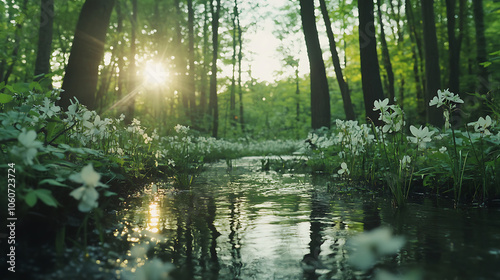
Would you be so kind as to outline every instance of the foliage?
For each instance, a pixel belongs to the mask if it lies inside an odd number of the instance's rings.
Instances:
[[[359,125],[354,121],[336,121],[336,127],[330,131],[321,131],[309,135],[309,144],[303,145],[310,147],[308,164],[315,170],[357,181],[365,181],[375,185],[381,183],[393,193],[396,205],[403,206],[410,192],[410,188],[415,187],[420,191],[441,194],[452,192],[456,205],[463,199],[484,205],[487,201],[500,195],[499,183],[497,173],[500,168],[500,135],[498,123],[489,116],[481,117],[475,122],[470,122],[459,129],[451,126],[449,119],[453,117],[457,104],[463,103],[460,98],[447,90],[443,91],[439,90],[437,96],[430,102],[430,106],[436,105],[444,109],[445,124],[442,130],[425,126],[409,126],[409,137],[405,129],[404,111],[397,105],[389,105],[389,99],[375,101],[374,110],[380,111],[380,118],[385,124],[381,127]]]

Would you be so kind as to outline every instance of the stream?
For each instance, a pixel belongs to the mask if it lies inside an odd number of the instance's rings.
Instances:
[[[207,166],[189,191],[180,191],[164,185],[146,187],[144,191],[126,200],[116,214],[121,226],[113,234],[130,245],[137,246],[146,244],[147,258],[157,258],[176,265],[171,274],[175,279],[371,279],[378,268],[394,274],[421,276],[412,279],[500,279],[500,208],[476,208],[454,209],[450,201],[425,196],[413,198],[402,211],[391,207],[391,197],[381,197],[369,191],[356,189],[345,185],[331,185],[324,177],[290,173],[283,174],[271,171],[261,171],[261,157],[248,157],[233,161],[233,167],[229,171],[224,161]],[[374,269],[365,272],[354,269],[348,262],[349,254],[345,244],[352,236],[381,226],[390,227],[395,234],[405,236],[406,243],[397,255],[382,258]]]

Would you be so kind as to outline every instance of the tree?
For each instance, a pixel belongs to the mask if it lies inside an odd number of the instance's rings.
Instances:
[[[330,102],[329,91],[324,62],[322,56],[322,52],[319,41],[314,12],[314,0],[300,0],[300,12],[309,61],[310,71],[311,106],[311,125],[313,129],[318,129],[322,127],[330,128],[330,119],[331,115],[330,108]]]
[[[373,111],[373,107],[374,101],[379,100],[384,98],[383,89],[380,75],[379,64],[377,54],[374,21],[374,5],[373,0],[367,1],[358,1],[359,21],[359,37],[360,57],[361,67],[362,85],[366,117],[368,118],[378,125],[383,124],[379,119],[378,112]]]
[[[129,52],[130,62],[128,72],[128,81],[129,97],[126,101],[125,123],[131,123],[135,112],[135,96],[137,89],[137,76],[135,54],[136,56],[136,41],[137,19],[138,8],[137,5],[137,0],[132,0],[132,9],[131,30],[130,53]]]
[[[240,127],[242,132],[245,133],[244,109],[243,102],[242,78],[242,60],[243,56],[242,51],[242,29],[240,25],[240,20],[239,13],[236,3],[237,5],[236,0],[235,1],[235,11],[237,15],[237,21],[238,43],[239,48],[238,53],[238,82],[239,104],[239,113]]]
[[[54,5],[53,0],[41,0],[40,22],[38,43],[37,54],[35,65],[35,69],[34,74],[36,76],[50,73],[50,61],[52,49],[53,22],[54,14]],[[41,77],[36,78],[40,79]]]
[[[459,93],[459,64],[460,48],[458,44],[459,43],[456,37],[455,26],[455,15],[456,0],[446,0],[447,29],[449,50],[449,66],[448,64],[449,72],[449,77],[448,86],[451,92],[455,93]]]
[[[340,62],[339,56],[336,47],[336,43],[331,26],[329,14],[324,0],[320,0],[320,6],[323,17],[325,23],[327,34],[329,41],[330,50],[332,57],[332,61],[334,66],[336,78],[339,85],[340,90],[343,102],[344,109],[347,120],[354,120],[355,116],[352,104],[348,85],[344,79],[341,67]]]
[[[392,65],[390,58],[388,47],[386,39],[382,17],[381,4],[382,0],[377,0],[377,7],[378,23],[380,27],[380,39],[382,50],[382,60],[387,76],[388,86],[389,98],[390,102],[393,102],[395,97],[394,76]]]
[[[483,1],[481,0],[473,0],[473,6],[474,20],[476,32],[476,42],[477,58],[476,58],[478,70],[477,75],[478,82],[477,87],[477,92],[481,94],[485,94],[489,91],[489,86],[488,69],[480,64],[487,61],[486,41],[485,32]]]
[[[80,103],[85,105],[92,110],[96,108],[96,89],[98,77],[98,67],[101,62],[104,52],[105,41],[111,13],[115,0],[86,0],[81,10],[76,28],[75,34],[67,67],[63,82],[62,88],[65,92],[61,95],[61,99],[58,104],[66,109],[70,104],[70,100],[74,97],[78,99]]]
[[[232,65],[232,75],[231,79],[230,98],[230,108],[229,112],[230,116],[230,123],[231,127],[235,127],[237,119],[236,110],[236,68],[237,60],[236,62],[237,50],[237,40],[238,32],[236,24],[236,20],[238,16],[237,0],[235,0],[234,3],[233,13],[231,18],[232,22],[232,30],[233,28],[232,37],[232,57],[231,61]]]
[[[212,137],[217,138],[218,132],[218,124],[219,113],[218,108],[217,85],[217,70],[218,48],[219,44],[218,39],[219,17],[220,16],[221,2],[220,0],[216,0],[216,6],[215,8],[213,2],[214,1],[210,0],[210,5],[212,17],[212,45],[213,47],[211,73],[210,81],[209,104],[210,115],[212,115]]]
[[[424,78],[422,72],[421,61],[423,60],[421,39],[417,30],[421,28],[417,25],[418,21],[414,18],[414,14],[412,4],[409,0],[405,0],[405,11],[407,18],[407,22],[409,30],[409,35],[411,43],[411,48],[413,63],[413,77],[414,75],[417,109],[417,122],[425,122],[426,116],[426,107],[423,89],[425,83],[423,82]]]
[[[434,0],[422,0],[421,3],[422,14],[424,47],[425,63],[425,95],[424,93],[426,108],[426,121],[432,125],[440,127],[444,122],[440,108],[433,106],[432,107],[428,106],[430,100],[437,94],[437,90],[440,89],[440,72],[438,46],[434,16]]]
[[[196,110],[195,89],[195,56],[194,43],[195,45],[194,38],[194,17],[193,0],[187,0],[188,12],[188,53],[189,65],[188,74],[187,89],[189,105],[189,111],[192,122],[194,118]]]

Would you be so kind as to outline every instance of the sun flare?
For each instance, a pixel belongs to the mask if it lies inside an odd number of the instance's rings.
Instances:
[[[148,61],[145,65],[143,70],[144,80],[146,83],[156,85],[162,85],[168,82],[169,76],[169,74],[165,66],[161,63],[152,61]]]

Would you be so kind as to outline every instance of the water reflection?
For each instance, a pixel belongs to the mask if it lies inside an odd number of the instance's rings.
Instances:
[[[381,198],[369,193],[340,189],[330,193],[326,192],[326,181],[321,178],[314,178],[304,175],[252,171],[251,166],[259,166],[260,159],[244,159],[233,162],[233,169],[228,173],[225,164],[215,165],[205,173],[191,191],[177,191],[162,185],[156,193],[146,192],[139,196],[130,198],[119,213],[123,228],[115,234],[126,237],[127,242],[139,244],[154,237],[155,241],[147,253],[148,258],[157,257],[164,261],[173,263],[176,269],[172,275],[177,279],[370,279],[373,271],[364,274],[347,265],[348,254],[344,244],[352,235],[381,226],[390,226],[396,235],[404,235],[408,241],[399,254],[384,259],[376,266],[392,272],[409,271],[416,268],[426,273],[424,279],[493,279],[500,276],[494,266],[500,262],[500,211],[493,209],[454,210],[443,204],[436,208],[434,199],[420,199],[410,203],[405,211],[397,211],[391,207],[390,199]]]

